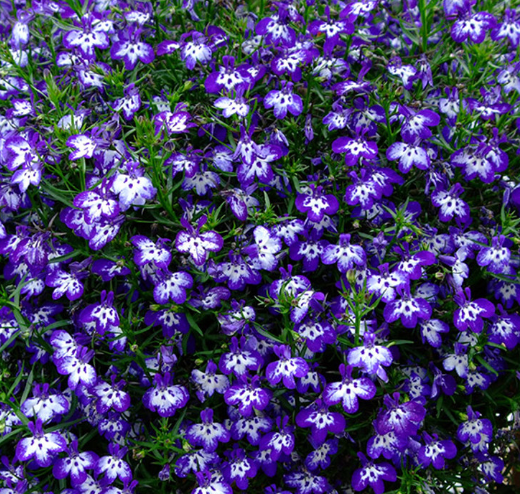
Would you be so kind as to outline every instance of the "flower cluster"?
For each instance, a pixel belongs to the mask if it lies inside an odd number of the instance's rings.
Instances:
[[[0,0],[0,353],[0,493],[127,494],[146,492],[306,494],[409,492],[499,493],[497,483],[515,483],[520,402],[520,183],[519,177],[520,3],[479,0],[312,0],[246,1]]]

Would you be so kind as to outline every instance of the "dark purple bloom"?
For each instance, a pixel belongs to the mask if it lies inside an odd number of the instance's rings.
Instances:
[[[266,373],[267,380],[273,386],[282,380],[285,387],[289,389],[294,389],[296,386],[295,377],[301,378],[305,376],[309,370],[309,367],[306,361],[300,357],[291,357],[291,348],[286,345],[278,345],[273,348],[275,353],[279,359],[278,361],[272,362],[267,366]]]
[[[456,446],[454,444],[451,440],[439,440],[437,434],[433,434],[433,437],[423,431],[423,438],[426,444],[419,449],[418,456],[419,460],[424,468],[425,468],[431,464],[437,469],[443,469],[445,466],[445,459],[452,459],[456,456],[457,452]]]
[[[397,436],[404,437],[408,437],[414,435],[418,430],[426,415],[426,410],[420,402],[414,400],[399,404],[400,394],[395,392],[392,397],[386,394],[383,401],[388,409],[381,411],[377,418],[377,423],[380,433],[385,434],[393,430]]]
[[[111,443],[108,447],[110,454],[99,459],[95,467],[94,471],[96,475],[104,474],[106,479],[109,483],[113,483],[118,478],[123,482],[128,482],[132,480],[132,472],[129,464],[125,461],[123,459],[129,449],[126,447],[121,447],[120,445]]]
[[[111,58],[118,60],[122,59],[125,63],[126,70],[133,70],[139,59],[142,63],[149,64],[154,60],[155,54],[152,46],[140,40],[142,29],[133,25],[129,25],[125,30],[119,31],[117,39],[113,44],[110,51]]]
[[[367,331],[364,335],[364,341],[363,345],[349,350],[347,357],[348,364],[354,367],[361,368],[365,373],[377,375],[383,382],[388,382],[388,377],[383,367],[391,365],[393,361],[393,357],[391,351],[387,348],[381,345],[375,345],[375,339],[376,335]]]
[[[341,137],[335,140],[332,144],[333,151],[338,154],[345,153],[345,162],[347,166],[352,166],[356,165],[361,157],[362,157],[368,160],[374,159],[377,155],[378,151],[378,147],[375,142],[366,140],[362,132],[361,133],[352,138],[348,137]]]
[[[323,393],[323,399],[325,404],[330,406],[341,402],[344,409],[347,413],[355,413],[359,407],[358,398],[369,400],[375,396],[376,392],[376,386],[371,380],[365,377],[354,379],[352,376],[353,366],[340,364],[339,370],[343,381],[327,384]]]
[[[73,486],[78,486],[84,483],[87,478],[87,470],[94,469],[99,459],[98,455],[93,452],[87,451],[79,453],[78,448],[78,440],[73,440],[67,449],[68,456],[67,457],[56,460],[53,466],[53,474],[56,479],[63,479],[70,475],[71,481]]]
[[[488,300],[482,298],[471,301],[471,290],[467,288],[463,291],[459,291],[454,297],[455,302],[459,305],[459,308],[455,310],[453,320],[455,327],[461,331],[468,329],[479,334],[482,331],[484,324],[483,318],[491,318],[495,313],[495,307],[493,303]]]
[[[369,484],[376,494],[383,494],[384,490],[384,485],[383,480],[394,482],[397,480],[397,475],[395,469],[389,464],[385,462],[376,464],[368,460],[363,453],[358,452],[358,456],[362,464],[362,468],[356,470],[353,475],[352,480],[352,486],[355,491],[363,491]]]
[[[46,467],[50,466],[54,458],[57,454],[66,450],[67,446],[66,442],[62,435],[58,432],[53,432],[45,433],[42,427],[42,421],[38,418],[35,422],[28,422],[27,426],[32,433],[32,437],[22,439],[17,443],[15,455],[18,461],[25,461],[34,460],[37,467]]]
[[[311,427],[311,437],[318,445],[325,441],[328,432],[335,434],[340,434],[345,430],[346,424],[345,418],[341,413],[329,411],[327,406],[319,399],[309,407],[300,410],[296,417],[296,424],[301,428]]]
[[[177,409],[184,407],[188,401],[189,395],[186,389],[182,386],[172,384],[172,376],[167,371],[162,377],[159,373],[154,375],[154,386],[146,391],[143,397],[143,404],[149,409],[157,413],[162,417],[169,417],[174,415]]]
[[[231,437],[230,432],[222,425],[213,421],[213,410],[209,408],[204,410],[200,414],[201,422],[190,426],[186,432],[186,439],[194,446],[202,446],[204,450],[211,453],[215,451],[219,442],[228,442]]]
[[[266,109],[273,108],[274,115],[278,119],[284,119],[288,111],[296,117],[303,111],[303,103],[300,96],[292,92],[293,86],[292,82],[282,81],[282,85],[280,90],[272,90],[264,97],[264,106]]]
[[[484,418],[480,418],[481,414],[472,410],[471,406],[467,406],[467,420],[461,424],[459,426],[457,430],[457,438],[462,442],[470,446],[473,452],[487,452],[488,448],[493,436],[493,429],[490,420]]]

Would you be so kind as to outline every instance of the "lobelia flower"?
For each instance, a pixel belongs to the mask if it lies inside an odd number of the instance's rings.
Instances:
[[[78,300],[83,295],[84,287],[80,281],[86,278],[89,274],[85,269],[92,260],[89,258],[80,263],[76,262],[69,265],[70,273],[68,273],[59,269],[48,274],[45,280],[45,284],[50,287],[54,288],[52,296],[53,300],[56,300],[60,298],[65,294],[70,301]]]
[[[307,213],[308,219],[314,222],[318,222],[322,220],[325,214],[333,215],[339,210],[339,203],[337,198],[332,194],[323,194],[323,187],[311,184],[307,187],[302,187],[301,192],[303,193],[298,193],[295,202],[295,206],[300,212]]]
[[[383,346],[374,344],[376,335],[369,332],[365,332],[363,346],[357,347],[349,350],[347,357],[348,364],[354,367],[358,367],[365,372],[376,375],[385,382],[388,382],[388,377],[383,367],[391,365],[393,358],[391,351],[387,348]]]
[[[198,471],[205,471],[211,466],[219,463],[220,459],[216,453],[204,451],[203,449],[199,450],[191,449],[180,457],[175,464],[175,475],[181,478],[185,478],[191,472],[195,473]]]
[[[289,26],[290,18],[288,18],[288,12],[284,7],[280,6],[277,14],[261,19],[256,26],[255,31],[257,35],[263,36],[267,45],[282,45],[289,48],[295,45],[296,39],[296,34],[293,28]]]
[[[408,436],[404,437],[397,434],[392,430],[385,433],[381,431],[377,421],[374,421],[373,424],[376,435],[371,437],[368,441],[367,446],[367,455],[374,460],[379,458],[382,454],[386,459],[390,460],[398,458],[404,450],[408,442]]]
[[[102,183],[93,190],[81,192],[75,197],[73,203],[75,207],[83,209],[85,221],[90,225],[96,223],[102,219],[112,219],[116,218],[120,211],[119,203],[114,197],[110,189],[112,184],[104,178]]]
[[[237,177],[242,187],[244,188],[252,184],[256,176],[262,184],[269,184],[272,180],[274,176],[270,163],[271,163],[283,157],[283,151],[280,146],[273,144],[263,144],[261,145],[257,145],[257,150],[253,153],[251,162],[247,163],[244,161],[238,165],[237,172]]]
[[[396,392],[391,396],[386,394],[383,400],[387,409],[380,411],[377,419],[378,428],[383,435],[393,430],[397,436],[404,437],[415,435],[426,415],[426,410],[422,404],[415,400],[409,401],[399,404],[400,394]]]
[[[445,466],[445,459],[451,459],[455,458],[457,451],[455,444],[450,440],[439,440],[438,435],[433,433],[433,437],[423,431],[423,438],[426,444],[419,449],[418,456],[419,460],[424,468],[428,467],[431,463],[435,469],[443,469]]]
[[[492,247],[482,247],[477,256],[477,262],[479,266],[486,267],[489,272],[497,274],[509,274],[509,269],[511,257],[511,250],[503,245],[506,243],[506,238],[503,234],[492,238]],[[507,239],[507,243],[509,243],[509,239]]]
[[[230,432],[222,425],[213,421],[213,410],[209,408],[201,411],[200,416],[202,423],[199,423],[189,426],[186,432],[186,439],[194,446],[202,446],[204,450],[211,453],[215,451],[219,442],[227,443],[231,437]]]
[[[329,245],[325,247],[321,255],[322,262],[327,265],[338,263],[338,268],[341,273],[345,273],[356,265],[359,266],[364,266],[366,263],[366,254],[361,246],[357,245],[352,245],[350,242],[351,234],[340,234],[339,245]]]
[[[325,294],[309,289],[300,293],[295,301],[292,305],[292,308],[290,314],[291,321],[298,325],[300,323],[308,313],[309,309],[322,310],[321,302],[325,300]]]
[[[278,261],[276,255],[282,248],[282,244],[280,238],[274,234],[267,228],[263,226],[257,226],[254,230],[253,235],[255,240],[254,244],[243,249],[243,252],[257,260],[261,268],[271,272],[276,268]]]
[[[55,456],[61,452],[66,451],[67,447],[66,439],[58,432],[53,432],[45,433],[43,429],[41,420],[37,418],[36,422],[28,422],[27,426],[32,433],[32,437],[20,439],[16,447],[15,456],[18,461],[25,461],[34,460],[35,465],[41,468],[50,466],[53,461]]]
[[[298,427],[304,428],[311,427],[311,440],[317,444],[322,444],[326,439],[328,431],[334,434],[340,434],[345,430],[346,424],[345,418],[341,413],[329,411],[329,407],[325,405],[321,399],[317,399],[311,406],[301,409],[296,416],[295,420]]]
[[[115,382],[116,376],[111,374],[111,384],[108,383],[99,378],[96,384],[92,388],[92,393],[99,398],[96,403],[97,411],[101,414],[106,414],[110,408],[118,412],[125,412],[130,406],[130,397],[129,393],[122,390],[126,383],[123,379],[118,382]]]
[[[459,43],[465,42],[469,36],[473,43],[482,43],[484,40],[486,35],[486,31],[495,28],[496,24],[496,20],[494,16],[486,12],[471,13],[471,1],[465,1],[455,14],[457,18],[456,22],[451,27],[451,36],[453,40]]]
[[[240,338],[240,347],[237,337],[232,337],[229,347],[229,352],[223,354],[219,361],[219,368],[225,375],[229,375],[232,373],[238,377],[248,374],[248,370],[258,370],[262,364],[262,359],[256,350],[252,349],[244,336]]]
[[[466,445],[469,445],[474,453],[487,453],[491,441],[493,436],[493,428],[490,420],[483,418],[481,420],[481,414],[472,410],[471,406],[467,406],[467,420],[460,424],[457,430],[457,438]]]
[[[225,404],[238,406],[238,410],[243,417],[251,417],[253,411],[260,410],[264,410],[269,404],[272,394],[269,390],[264,389],[259,386],[260,377],[257,375],[254,376],[249,384],[245,375],[239,375],[239,382],[228,388],[224,394]]]
[[[264,436],[263,436],[260,442],[260,450],[263,451],[270,450],[270,456],[273,461],[277,461],[282,454],[290,455],[294,449],[295,445],[294,430],[294,426],[288,426],[289,418],[288,416],[278,416],[276,419],[276,424],[280,432],[274,431],[269,432]]]
[[[397,475],[395,470],[390,464],[385,462],[376,464],[368,460],[364,454],[358,451],[358,456],[363,466],[355,471],[352,478],[352,488],[356,491],[363,491],[369,484],[376,494],[383,494],[385,488],[383,481],[395,482],[397,479]]]
[[[195,473],[199,486],[193,490],[191,494],[233,494],[233,489],[224,479],[216,478],[207,470],[203,470]]]
[[[345,164],[348,166],[354,166],[358,164],[360,158],[362,157],[368,160],[374,159],[377,155],[378,151],[378,147],[375,142],[366,140],[364,135],[367,131],[356,127],[355,133],[355,137],[341,137],[332,142],[332,148],[333,152],[338,154],[345,153]]]
[[[170,300],[180,305],[186,301],[187,297],[186,289],[193,287],[193,277],[188,273],[180,271],[182,272],[171,273],[166,269],[160,268],[157,273],[158,277],[153,292],[155,302],[159,304],[165,304]]]
[[[217,315],[218,322],[221,326],[222,332],[227,335],[233,335],[238,332],[245,334],[249,333],[253,325],[248,323],[254,321],[256,317],[255,311],[252,307],[243,305],[246,303],[242,300],[239,302],[234,299],[231,302],[231,310]]]
[[[467,224],[470,219],[470,209],[467,203],[458,197],[465,191],[459,183],[455,183],[449,190],[436,189],[431,196],[433,206],[442,208],[439,211],[439,216],[440,220],[445,222],[450,221],[454,216],[458,224]]]
[[[243,96],[243,90],[238,90],[238,88],[234,97],[228,97],[226,96],[218,98],[214,103],[215,107],[222,110],[222,113],[225,118],[229,118],[234,115],[244,118],[249,114],[250,107],[247,101]]]
[[[463,169],[463,176],[468,182],[477,177],[484,183],[492,183],[495,177],[495,172],[497,172],[496,165],[487,157],[489,150],[489,146],[482,144],[475,146],[467,146],[454,152],[450,158],[452,165]]]
[[[78,451],[78,441],[73,439],[67,449],[68,456],[65,458],[60,458],[55,461],[53,467],[53,476],[59,480],[70,476],[72,485],[76,487],[84,483],[87,479],[87,475],[86,471],[94,469],[99,459],[98,455],[95,452],[87,451],[80,453]]]
[[[279,359],[278,361],[272,362],[266,367],[266,377],[270,384],[273,386],[282,380],[285,387],[289,389],[296,389],[295,377],[301,378],[305,376],[309,370],[309,366],[303,357],[292,357],[290,345],[276,345],[274,348],[274,352]]]
[[[285,81],[281,81],[281,90],[272,90],[264,97],[264,107],[267,109],[273,108],[273,113],[277,119],[282,119],[286,117],[288,111],[296,117],[302,113],[303,109],[303,102],[300,96],[292,92],[293,88],[293,83]]]
[[[152,200],[156,195],[157,191],[149,178],[145,176],[145,170],[139,167],[138,162],[130,161],[125,164],[126,169],[118,172],[111,185],[111,190],[118,195],[120,210],[125,211],[132,206],[144,205],[147,200]],[[127,173],[120,173],[123,171]]]
[[[186,105],[182,103],[176,105],[174,112],[168,111],[161,112],[154,117],[154,123],[156,136],[162,130],[166,130],[168,134],[180,134],[189,132],[189,129],[197,125],[189,120],[192,118],[190,113],[186,111]]]
[[[508,350],[513,350],[520,342],[520,315],[514,313],[509,315],[503,308],[501,304],[496,305],[500,315],[494,315],[491,319],[491,323],[488,329],[488,336],[490,342],[501,345],[505,345]]]
[[[376,386],[369,378],[363,377],[355,379],[352,376],[353,366],[349,365],[340,364],[339,371],[342,377],[342,381],[328,384],[326,386],[323,393],[323,399],[325,404],[331,406],[341,402],[344,409],[347,413],[356,413],[359,407],[358,398],[369,400],[375,396],[376,392]]]
[[[95,353],[94,351],[77,344],[77,348],[73,351],[72,355],[67,355],[59,357],[53,354],[53,357],[58,373],[62,375],[68,375],[68,385],[71,390],[75,390],[80,383],[86,386],[90,386],[94,385],[97,379],[95,368],[88,363],[93,358]]]
[[[223,476],[229,484],[235,483],[238,488],[246,491],[249,485],[248,479],[256,477],[258,467],[254,461],[247,457],[245,451],[238,447],[234,446],[233,450],[225,453],[229,455],[229,461],[224,462],[222,469]]]
[[[396,289],[401,298],[393,300],[387,303],[384,310],[383,315],[387,323],[391,323],[400,319],[403,326],[407,328],[414,328],[421,319],[428,320],[432,314],[432,307],[423,297],[411,297],[409,285],[404,287],[397,287]]]
[[[196,229],[194,229],[185,216],[181,217],[181,225],[188,231],[181,231],[176,235],[175,246],[179,252],[190,253],[191,258],[197,266],[201,266],[206,262],[208,253],[207,251],[214,252],[220,251],[223,245],[223,239],[219,234],[213,231],[208,231],[200,233],[201,229],[207,221],[207,216],[203,215],[198,221]]]
[[[417,78],[417,69],[412,65],[404,65],[400,57],[394,55],[389,62],[387,69],[390,74],[399,77],[401,80],[404,88],[409,91],[413,88],[413,83]]]
[[[109,46],[109,38],[107,34],[112,30],[112,25],[111,21],[103,20],[97,13],[87,12],[81,17],[82,29],[76,29],[67,31],[63,38],[63,43],[65,47],[71,50],[77,49],[85,60],[89,62],[94,61],[96,57],[95,48],[102,49],[107,49]]]
[[[216,188],[220,183],[220,177],[217,173],[207,169],[207,164],[202,164],[199,171],[198,171],[191,177],[185,177],[181,185],[182,189],[186,191],[195,190],[195,193],[200,196],[208,194],[210,190]]]
[[[21,405],[20,410],[25,416],[30,418],[35,416],[44,424],[51,421],[56,417],[67,414],[70,409],[70,403],[64,395],[51,390],[48,383],[41,384],[35,383],[33,390],[33,398],[26,399]]]
[[[216,392],[223,395],[229,387],[229,379],[225,376],[218,374],[216,374],[217,368],[216,364],[211,360],[209,360],[206,367],[205,373],[197,369],[192,370],[191,377],[191,381],[195,383],[198,388],[196,392],[197,396],[201,402],[205,402],[206,396],[210,397]]]
[[[231,436],[236,442],[246,436],[249,443],[255,446],[259,445],[261,437],[261,432],[266,433],[272,431],[273,422],[269,417],[258,414],[247,417],[241,417],[237,420],[234,420],[231,425]]]
[[[314,228],[308,232],[305,233],[307,239],[303,241],[298,240],[289,246],[289,257],[294,261],[298,261],[303,260],[303,269],[305,272],[314,271],[318,268],[319,264],[320,258],[329,242],[326,240],[320,240],[321,234],[318,234]]]
[[[304,339],[308,349],[313,352],[323,352],[330,345],[336,342],[337,335],[332,325],[325,319],[321,320],[315,316],[306,318],[302,322],[295,324],[294,331]]]
[[[118,478],[123,482],[130,482],[132,479],[132,472],[130,466],[123,459],[128,451],[128,447],[121,447],[120,445],[111,443],[108,447],[109,455],[101,457],[97,462],[94,471],[95,475],[98,476],[104,474],[107,482],[111,484]]]
[[[219,66],[217,71],[210,74],[206,79],[204,83],[204,86],[207,93],[217,93],[224,89],[228,91],[235,90],[240,90],[245,91],[251,88],[254,82],[248,70],[250,65],[245,64],[235,67],[235,58],[228,55],[222,56],[222,66]]]
[[[133,70],[139,59],[142,63],[149,64],[154,60],[155,54],[152,46],[140,40],[142,29],[134,25],[130,25],[124,30],[117,32],[117,38],[113,43],[110,52],[111,58],[115,60],[124,60],[126,70]]]
[[[284,475],[283,480],[285,484],[296,489],[296,494],[321,494],[326,492],[330,492],[331,487],[325,477],[316,475],[305,469],[301,471],[293,472]]]
[[[171,252],[163,246],[170,240],[159,238],[156,244],[145,236],[137,235],[130,238],[130,242],[136,247],[136,251],[134,251],[134,262],[139,266],[144,266],[152,262],[159,268],[167,268],[171,260]]]
[[[189,397],[188,391],[182,386],[172,384],[173,378],[169,372],[165,372],[163,377],[159,374],[155,374],[154,379],[154,386],[146,391],[143,397],[143,402],[144,406],[154,412],[156,412],[162,417],[170,417],[174,415],[177,409],[182,408],[187,404]]]
[[[79,320],[84,324],[94,323],[97,331],[101,336],[112,326],[119,326],[120,320],[116,309],[113,309],[114,293],[109,291],[108,296],[106,290],[101,291],[101,302],[98,304],[91,304],[80,312]]]
[[[413,166],[424,171],[430,168],[431,160],[428,150],[421,146],[421,138],[415,137],[409,141],[405,138],[405,142],[395,142],[386,150],[386,156],[389,161],[399,160],[399,170],[403,173],[409,173]]]
[[[454,353],[448,354],[444,357],[443,364],[445,370],[450,371],[455,370],[460,378],[466,378],[468,374],[469,366],[467,351],[468,347],[460,343],[455,343],[454,348]]]
[[[484,326],[483,318],[491,318],[495,313],[495,307],[493,303],[488,300],[482,298],[471,301],[471,292],[470,288],[465,288],[464,291],[461,290],[454,295],[454,300],[460,308],[455,310],[453,318],[454,325],[460,331],[464,331],[469,328],[472,332],[481,333]]]
[[[495,41],[507,38],[510,44],[513,48],[517,48],[520,42],[520,25],[518,13],[513,9],[506,8],[502,22],[498,22],[496,27],[493,28],[490,35],[491,39]]]

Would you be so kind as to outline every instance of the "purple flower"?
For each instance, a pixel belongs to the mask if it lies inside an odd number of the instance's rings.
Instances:
[[[482,298],[471,301],[471,290],[467,288],[463,291],[459,291],[454,297],[455,302],[459,305],[459,308],[455,310],[453,320],[455,327],[461,331],[468,329],[476,333],[480,333],[482,331],[484,324],[483,318],[491,318],[495,313],[495,308],[493,303],[488,300]]]
[[[70,408],[70,404],[67,398],[62,394],[51,390],[48,383],[41,384],[35,383],[33,391],[33,398],[29,398],[24,401],[20,408],[22,413],[29,418],[36,416],[42,423],[46,423],[58,416],[67,414]]]
[[[234,420],[231,425],[231,431],[232,437],[236,442],[246,436],[249,443],[254,446],[259,445],[261,438],[261,433],[271,432],[273,423],[271,419],[266,416],[262,416],[259,414],[252,414],[247,417],[240,417],[238,420]]]
[[[457,450],[454,444],[451,440],[439,440],[438,435],[433,433],[433,437],[423,431],[423,437],[426,444],[419,449],[418,456],[419,460],[424,468],[428,467],[431,463],[436,469],[443,469],[445,466],[445,459],[454,459],[457,453]]]
[[[461,43],[465,41],[469,37],[473,43],[482,43],[484,40],[486,35],[486,31],[492,29],[496,26],[496,20],[494,16],[486,12],[471,13],[471,3],[467,2],[457,13],[457,21],[451,26],[451,36],[454,41]]]
[[[303,103],[301,97],[292,92],[293,86],[292,82],[282,81],[280,90],[272,90],[264,97],[264,106],[266,109],[273,108],[274,115],[278,119],[284,119],[288,111],[296,117],[303,111]]]
[[[477,256],[477,263],[481,266],[485,266],[489,272],[497,274],[508,274],[511,256],[511,251],[503,245],[506,243],[506,238],[503,234],[492,238],[492,247],[483,247],[479,252]]]
[[[246,456],[245,451],[239,447],[235,447],[229,454],[229,461],[225,462],[222,468],[222,472],[226,481],[231,484],[234,482],[239,489],[246,490],[249,485],[248,479],[256,476],[258,468],[255,462]]]
[[[140,40],[142,29],[134,25],[130,25],[124,30],[118,32],[118,37],[111,47],[110,54],[111,58],[117,60],[124,60],[126,70],[133,70],[139,59],[142,63],[149,64],[154,60],[155,54],[152,46]]]
[[[66,451],[67,447],[66,441],[59,432],[53,432],[45,433],[42,427],[42,421],[38,419],[34,422],[28,422],[27,426],[32,433],[32,437],[22,439],[17,443],[15,455],[18,461],[28,461],[32,459],[38,467],[47,467],[51,465],[55,456],[61,452]]]
[[[393,358],[391,351],[387,348],[383,346],[374,344],[376,335],[369,332],[364,332],[364,345],[352,349],[348,351],[347,361],[349,365],[360,368],[365,372],[376,375],[385,382],[388,382],[388,377],[383,367],[391,365]]]
[[[291,357],[291,348],[287,345],[278,345],[274,347],[274,351],[279,359],[278,361],[272,362],[267,366],[266,375],[268,381],[273,386],[282,380],[285,387],[289,389],[295,389],[296,385],[294,378],[296,377],[301,378],[305,376],[309,370],[309,367],[306,361],[300,357]]]
[[[392,430],[385,433],[381,431],[377,421],[373,421],[376,436],[372,436],[368,441],[367,446],[367,453],[371,459],[378,459],[382,455],[387,459],[391,460],[400,456],[408,443],[408,436],[404,437],[397,434]]]
[[[78,440],[73,440],[67,449],[68,456],[64,458],[60,458],[56,460],[53,466],[53,474],[56,479],[63,479],[70,475],[71,481],[73,486],[83,485],[87,478],[86,470],[94,469],[99,459],[98,455],[89,451],[78,453]]]
[[[340,434],[345,430],[346,424],[345,418],[341,413],[329,411],[327,406],[319,399],[309,407],[300,410],[295,419],[297,425],[302,428],[311,427],[311,438],[316,444],[321,444],[325,441],[328,432],[335,434]]]
[[[428,342],[431,346],[435,348],[439,348],[442,344],[442,340],[440,334],[449,332],[449,325],[446,323],[438,319],[430,319],[425,321],[420,321],[419,325],[421,331],[421,335],[423,342]]]
[[[275,255],[281,250],[282,246],[281,240],[267,228],[263,226],[257,226],[253,233],[255,241],[255,244],[245,248],[243,252],[257,260],[261,268],[272,272],[276,267],[278,260]]]
[[[166,304],[170,299],[177,304],[183,304],[186,300],[187,297],[186,290],[193,286],[193,278],[189,273],[183,272],[170,273],[168,270],[160,270],[159,280],[155,285],[153,292],[155,302],[159,304]]]
[[[219,364],[219,368],[226,376],[232,373],[237,376],[241,376],[247,374],[248,370],[257,370],[261,367],[262,360],[257,351],[249,348],[245,338],[243,336],[240,340],[240,346],[236,337],[232,337],[228,352],[223,354],[220,359]]]
[[[111,484],[118,478],[123,482],[128,482],[132,480],[132,472],[128,463],[123,460],[129,448],[125,447],[121,447],[117,444],[110,443],[108,449],[110,454],[99,459],[95,467],[94,471],[96,475],[105,474],[105,479]]]
[[[460,378],[466,378],[468,374],[469,366],[467,351],[467,346],[460,343],[455,343],[454,348],[454,353],[450,353],[446,355],[443,361],[443,365],[445,370],[450,371],[455,370]]]
[[[337,263],[340,272],[345,273],[356,266],[364,266],[366,263],[366,254],[361,246],[357,245],[352,245],[350,242],[351,234],[340,234],[339,245],[330,245],[326,246],[321,254],[322,262],[327,265]]]
[[[157,193],[157,189],[152,184],[151,180],[145,176],[145,170],[138,167],[138,162],[127,162],[126,167],[125,173],[119,172],[116,176],[111,185],[111,190],[118,195],[120,209],[125,211],[132,206],[144,205],[147,200],[152,200]]]
[[[80,314],[79,319],[84,324],[94,324],[98,333],[102,335],[113,326],[118,326],[120,322],[119,316],[116,309],[113,309],[114,293],[109,291],[108,296],[106,290],[101,291],[101,302],[97,304],[92,304],[85,308]]]
[[[197,224],[197,229],[193,228],[189,222],[185,217],[181,218],[181,224],[188,231],[181,231],[176,235],[175,246],[178,251],[185,253],[190,253],[191,257],[197,266],[201,266],[206,262],[207,256],[207,251],[217,252],[223,247],[223,239],[219,234],[213,231],[207,231],[200,233],[201,229],[207,220],[207,216],[203,215],[199,220]]]
[[[87,61],[94,61],[96,57],[95,52],[95,48],[101,49],[105,49],[109,47],[109,40],[107,33],[111,28],[111,23],[108,24],[99,17],[99,14],[88,12],[81,18],[82,26],[81,30],[76,29],[67,31],[63,38],[63,45],[70,50],[77,49]]]
[[[241,415],[245,417],[250,417],[253,413],[254,410],[264,410],[269,404],[272,394],[271,392],[260,387],[258,382],[261,378],[257,375],[253,377],[249,384],[244,374],[239,376],[240,381],[227,389],[224,394],[224,398],[227,405],[236,405]]]
[[[399,170],[403,173],[409,173],[413,165],[420,170],[426,170],[430,167],[431,159],[427,149],[421,146],[421,141],[418,137],[408,142],[395,142],[387,149],[386,156],[389,161],[399,160]]]
[[[400,319],[403,326],[407,328],[414,328],[420,319],[428,320],[432,314],[432,309],[429,303],[421,297],[411,297],[409,287],[402,288],[398,286],[397,290],[401,298],[394,300],[386,304],[383,314],[386,322],[389,323],[395,322],[396,320]]]
[[[221,478],[212,476],[212,474],[207,470],[195,473],[199,487],[195,488],[192,492],[192,494],[208,494],[212,493],[225,494],[233,494],[233,490],[231,486]]]
[[[342,377],[342,381],[328,384],[325,388],[323,394],[323,399],[325,404],[330,406],[341,402],[344,409],[347,413],[356,413],[359,407],[358,398],[369,400],[375,396],[376,392],[376,387],[372,381],[365,377],[354,379],[352,375],[353,366],[349,365],[340,364],[339,370]]]
[[[462,442],[470,446],[473,452],[480,452],[484,453],[488,451],[488,448],[493,436],[493,429],[490,420],[483,418],[481,420],[481,414],[472,410],[471,406],[467,406],[467,420],[461,424],[459,426],[457,430],[457,438]]]
[[[68,375],[68,386],[74,391],[80,383],[88,386],[92,386],[96,383],[97,377],[96,372],[94,367],[88,363],[94,356],[94,350],[89,350],[88,348],[78,345],[76,350],[72,351],[72,355],[67,355],[60,357],[53,355],[58,373],[62,375]]]
[[[217,71],[210,74],[205,80],[204,85],[207,93],[217,93],[223,89],[228,91],[235,90],[240,90],[244,91],[248,89],[253,85],[253,81],[248,71],[249,66],[247,64],[243,64],[238,67],[235,67],[235,58],[226,54],[222,59],[223,66],[220,66]]]
[[[327,214],[331,215],[336,213],[339,208],[339,203],[337,198],[332,194],[323,194],[323,186],[316,186],[312,184],[308,187],[302,188],[302,194],[299,193],[296,198],[295,205],[298,210],[307,214],[310,221],[317,222],[321,221],[324,215]]]
[[[280,432],[275,431],[269,432],[260,440],[260,450],[264,451],[269,449],[272,460],[277,461],[282,454],[290,455],[294,449],[295,445],[294,430],[294,426],[288,426],[289,419],[288,415],[283,417],[278,416],[276,420],[276,424]]]
[[[164,111],[156,115],[154,119],[155,129],[156,134],[159,134],[162,129],[164,129],[170,134],[179,134],[188,132],[190,128],[195,127],[196,123],[190,122],[191,116],[187,111],[184,111],[185,105],[181,104],[176,107],[174,112],[168,111]]]
[[[400,394],[396,392],[392,397],[389,395],[384,395],[384,403],[387,409],[380,412],[377,418],[378,429],[383,435],[393,430],[397,436],[404,437],[408,437],[414,435],[418,430],[426,415],[426,410],[420,402],[414,400],[399,404]]]
[[[122,390],[122,389],[126,383],[123,379],[116,383],[115,380],[116,376],[112,375],[110,384],[98,378],[98,381],[96,385],[92,387],[92,393],[99,398],[96,403],[97,412],[104,414],[111,408],[118,412],[125,412],[130,406],[130,397],[129,393]]]
[[[513,350],[520,341],[520,315],[516,314],[509,314],[503,309],[502,305],[498,304],[498,308],[500,315],[494,315],[491,319],[492,323],[490,324],[488,332],[489,336],[489,339],[492,343],[505,345],[508,350]]]
[[[395,469],[389,464],[385,462],[376,464],[368,460],[363,453],[358,452],[358,456],[362,464],[362,467],[354,472],[352,479],[352,486],[355,491],[363,491],[369,484],[376,494],[383,494],[384,490],[384,485],[383,480],[394,482],[397,480],[397,475]]]
[[[146,391],[143,397],[143,403],[145,407],[157,413],[162,417],[170,417],[174,415],[177,409],[184,407],[188,401],[189,395],[185,387],[172,384],[172,377],[169,372],[165,372],[164,377],[159,374],[155,374],[154,379],[154,386]]]
[[[439,216],[440,220],[445,222],[451,220],[455,216],[457,223],[462,224],[467,224],[470,219],[470,209],[467,203],[458,197],[465,191],[459,183],[455,183],[448,191],[439,189],[433,192],[431,196],[433,206],[440,207]]]
[[[491,39],[495,41],[502,39],[507,38],[513,48],[517,48],[520,42],[520,25],[518,12],[513,9],[506,8],[502,22],[498,22],[497,26],[492,29],[491,34]]]
[[[341,137],[332,142],[332,147],[333,151],[338,154],[345,153],[345,164],[348,166],[352,166],[356,165],[361,157],[365,158],[367,160],[372,160],[377,156],[378,150],[377,144],[372,141],[367,141],[364,137],[363,133],[357,134],[354,138],[346,137]]]
[[[417,70],[414,66],[410,65],[404,65],[400,57],[394,56],[389,62],[387,69],[390,74],[398,77],[402,80],[403,86],[406,90],[410,91],[416,78]]]
[[[171,252],[163,246],[170,240],[166,239],[159,239],[157,243],[154,243],[145,236],[137,235],[130,238],[130,242],[138,249],[134,253],[134,262],[139,266],[143,266],[149,263],[154,262],[157,267],[167,268],[171,260]]]
[[[194,446],[202,446],[206,452],[215,452],[219,442],[228,442],[231,438],[230,433],[225,427],[220,424],[213,421],[213,410],[208,408],[200,412],[200,416],[202,423],[198,423],[190,426],[187,430],[186,435],[187,440]]]
[[[238,165],[237,173],[237,177],[242,187],[246,187],[253,183],[255,176],[262,184],[267,184],[271,182],[274,176],[270,163],[271,163],[283,157],[283,152],[281,147],[273,144],[265,144],[261,145],[258,145],[252,155],[252,161],[248,163],[244,161]]]
[[[281,45],[291,48],[295,44],[296,38],[296,34],[293,28],[288,25],[290,21],[287,10],[281,6],[277,14],[261,19],[256,26],[256,34],[263,36],[265,39],[266,44]]]

